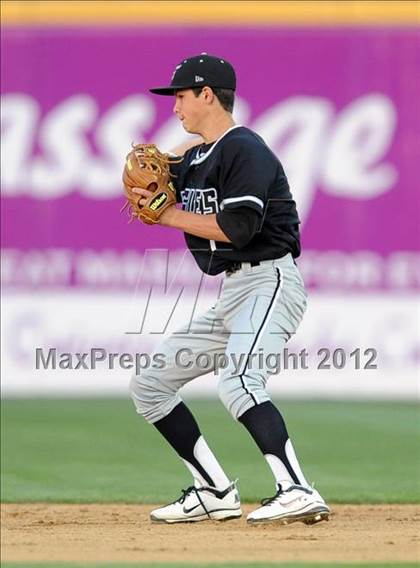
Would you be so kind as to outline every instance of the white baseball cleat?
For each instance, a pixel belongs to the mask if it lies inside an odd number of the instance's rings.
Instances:
[[[223,491],[219,491],[214,488],[205,486],[199,487],[192,486],[185,490],[182,490],[182,496],[176,501],[164,507],[155,510],[150,513],[151,522],[165,523],[194,522],[208,520],[216,520],[220,521],[238,518],[242,515],[239,494],[234,482]]]
[[[293,484],[290,482],[286,481],[281,483],[278,491],[274,497],[265,499],[261,502],[262,506],[248,515],[247,520],[250,523],[259,523],[275,521],[286,525],[298,521],[304,522],[306,524],[314,524],[323,520],[329,521],[330,510],[321,496],[315,489]]]

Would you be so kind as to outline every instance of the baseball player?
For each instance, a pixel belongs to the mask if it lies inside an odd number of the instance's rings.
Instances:
[[[179,389],[193,379],[208,372],[191,359],[188,365],[179,365],[177,354],[187,346],[193,354],[206,352],[210,355],[225,354],[227,363],[220,373],[218,392],[220,399],[232,416],[248,430],[272,470],[276,484],[275,496],[262,501],[260,507],[247,516],[248,523],[257,523],[276,520],[284,524],[299,520],[309,524],[328,519],[330,511],[320,494],[308,484],[302,472],[282,416],[267,394],[266,385],[270,371],[264,358],[255,355],[278,353],[297,329],[305,311],[307,297],[302,279],[294,260],[300,254],[299,221],[295,205],[282,165],[260,136],[251,130],[235,123],[232,117],[236,79],[233,67],[224,59],[202,53],[177,64],[170,86],[150,89],[153,94],[174,96],[174,111],[186,131],[200,136],[204,142],[187,149],[182,160],[171,165],[172,180],[181,209],[172,204],[165,209],[157,221],[160,225],[183,231],[187,245],[201,270],[210,275],[225,274],[222,290],[215,306],[165,340],[156,351],[164,354],[166,364],[163,369],[149,368],[132,377],[131,394],[137,412],[157,428],[177,453],[191,473],[194,481],[176,501],[151,512],[152,521],[169,523],[233,519],[241,516],[240,499],[236,485],[225,472],[204,438],[195,419],[180,397]],[[134,189],[140,207],[148,207],[153,192],[140,187]],[[158,197],[157,205],[167,198]]]

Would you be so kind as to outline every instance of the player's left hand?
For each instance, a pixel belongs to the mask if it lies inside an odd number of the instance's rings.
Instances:
[[[137,187],[133,187],[131,191],[143,197],[139,200],[139,205],[145,206],[143,205],[145,204],[147,199],[153,194],[153,192],[149,190]]]
[[[154,144],[136,144],[126,158],[122,178],[126,202],[121,211],[128,207],[128,213],[131,221],[137,219],[146,224],[160,224],[160,218],[166,209],[176,204],[176,191],[171,181],[172,176],[170,169],[171,162],[178,163],[182,158],[174,160],[167,154],[162,153]]]
[[[170,206],[162,213],[157,221],[158,224],[163,225],[167,225],[173,217],[175,213],[176,209],[175,203],[174,205]],[[132,192],[142,197],[139,201],[139,206],[144,206],[147,200],[147,199],[154,193],[144,188],[132,187]]]

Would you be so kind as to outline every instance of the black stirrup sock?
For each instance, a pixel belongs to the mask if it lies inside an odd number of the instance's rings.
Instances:
[[[245,426],[264,455],[272,469],[277,482],[285,479],[285,473],[297,484],[307,485],[307,483],[302,473],[289,438],[286,426],[283,418],[281,414],[270,400],[261,404],[254,406],[239,417],[239,421]],[[280,467],[274,467],[270,461],[270,456],[275,456],[281,462]],[[292,464],[289,458],[290,457],[294,463]],[[281,465],[284,465],[285,471]]]
[[[183,459],[193,466],[208,485],[212,486],[216,485],[213,479],[196,458],[194,455],[194,449],[201,435],[198,425],[193,415],[185,404],[181,402],[166,416],[153,424],[159,431],[178,454]]]

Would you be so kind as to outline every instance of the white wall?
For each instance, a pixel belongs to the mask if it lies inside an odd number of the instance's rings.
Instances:
[[[151,299],[148,312],[152,317],[145,322],[145,331],[141,334],[126,334],[138,330],[146,299],[144,295],[135,296],[131,293],[70,292],[6,293],[2,301],[2,393],[3,397],[68,396],[126,396],[131,371],[118,368],[109,371],[106,362],[100,362],[95,370],[35,370],[35,348],[57,348],[58,353],[84,353],[93,348],[103,348],[107,353],[148,353],[159,344],[163,336],[159,331],[166,324],[167,316],[172,310],[174,298],[156,294]],[[270,379],[270,391],[277,396],[301,398],[309,397],[365,399],[369,398],[410,400],[420,398],[420,336],[418,326],[420,311],[419,299],[413,294],[399,295],[392,294],[326,295],[313,293],[303,322],[297,334],[288,345],[289,352],[306,351],[308,369],[284,370]],[[343,369],[317,369],[322,357],[317,354],[320,348],[343,349],[346,356],[346,363]],[[217,377],[208,374],[187,387],[187,391],[194,396],[214,396]],[[181,297],[168,328],[168,333],[191,316],[193,296]],[[361,366],[367,363],[369,357],[362,354],[365,349],[372,348],[377,350],[377,369],[355,369],[355,357],[348,356],[357,348],[361,349]],[[199,300],[196,311],[200,312],[212,303],[213,293],[206,292]]]

